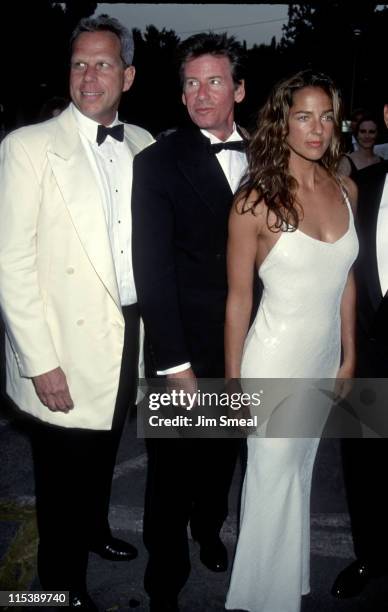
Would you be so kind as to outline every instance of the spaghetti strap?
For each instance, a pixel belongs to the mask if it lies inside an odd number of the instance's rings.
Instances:
[[[351,219],[353,219],[353,211],[348,191],[341,177],[342,176],[337,175],[336,178],[343,198],[347,205]]]

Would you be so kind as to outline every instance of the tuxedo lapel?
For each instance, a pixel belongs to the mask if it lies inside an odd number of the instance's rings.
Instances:
[[[385,179],[385,172],[382,168],[370,173],[361,174],[359,181],[359,189],[358,232],[360,239],[360,251],[362,255],[361,259],[363,268],[363,275],[369,296],[376,311],[379,307],[383,297],[379,278],[376,246],[377,232],[377,222],[379,210]]]
[[[80,240],[95,270],[116,304],[120,309],[120,301],[116,278],[114,265],[101,197],[93,171],[89,163],[78,132],[71,110],[67,110],[58,117],[58,129],[53,151],[48,153],[48,157],[51,168]]]
[[[201,201],[217,216],[219,210],[225,210],[225,204],[232,202],[233,194],[225,175],[214,153],[210,150],[209,141],[198,129],[192,129],[181,132],[180,147],[178,165],[181,171],[197,193]]]
[[[132,158],[144,148],[144,144],[140,145],[140,143],[135,142],[130,133],[130,126],[124,124],[124,140],[132,156]]]

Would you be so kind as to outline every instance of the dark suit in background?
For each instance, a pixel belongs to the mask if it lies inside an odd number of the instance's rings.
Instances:
[[[388,504],[383,477],[384,469],[388,459],[388,439],[370,439],[348,438],[341,441],[345,484],[348,502],[356,561],[342,571],[335,582],[332,591],[333,595],[339,598],[349,597],[360,592],[372,576],[388,572]],[[388,295],[383,296],[380,283],[376,246],[378,216],[388,167],[388,162],[373,165],[359,172],[356,179],[359,191],[358,212],[358,230],[360,249],[355,269],[357,288],[357,357],[356,376],[360,378],[373,378],[388,377]]]
[[[370,167],[361,172],[358,179],[359,196],[358,211],[358,229],[360,245],[360,252],[356,267],[357,291],[357,365],[356,376],[362,378],[373,378],[388,377],[388,295],[382,295],[378,271],[376,248],[377,219],[386,175],[388,171],[388,163],[384,162]],[[386,496],[382,496],[381,467],[388,459],[388,439],[344,439],[342,443],[346,486],[352,525],[355,552],[358,559],[364,559],[377,564],[387,564],[385,560],[388,553],[388,504]]]

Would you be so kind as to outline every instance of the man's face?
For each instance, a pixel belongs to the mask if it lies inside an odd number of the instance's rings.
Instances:
[[[232,77],[232,71],[231,64],[228,58],[224,56],[217,56],[206,54],[187,61],[184,66],[184,78],[182,98],[183,102],[186,106],[191,119],[197,126],[210,132],[221,140],[226,140],[233,130],[234,112],[234,104],[242,101],[245,95],[244,80],[236,87]]]
[[[72,50],[70,80],[70,92],[71,98],[76,107],[86,116],[103,125],[109,125],[113,121],[118,108],[122,92],[130,88],[134,80],[135,70],[133,66],[125,68],[120,55],[121,48],[119,38],[111,31],[99,31],[97,32],[82,32],[74,41]]]

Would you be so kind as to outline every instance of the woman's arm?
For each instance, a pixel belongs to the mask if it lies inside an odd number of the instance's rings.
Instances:
[[[356,290],[355,280],[353,270],[350,270],[343,294],[341,304],[341,335],[343,355],[343,362],[338,374],[338,378],[350,378],[354,376],[356,357],[355,350]],[[357,196],[357,185],[348,177],[343,179],[350,201],[354,216],[356,214]]]
[[[229,220],[229,233],[227,253],[228,287],[228,295],[226,309],[225,336],[225,375],[227,379],[240,377],[240,371],[243,347],[248,330],[252,307],[253,278],[257,253],[258,217],[249,211],[241,215],[241,208],[242,202],[238,202],[232,209]]]
[[[343,361],[338,373],[338,378],[352,378],[354,375],[356,361],[355,340],[355,326],[356,292],[354,274],[352,270],[350,270],[343,294],[341,304],[341,335],[343,355]]]

